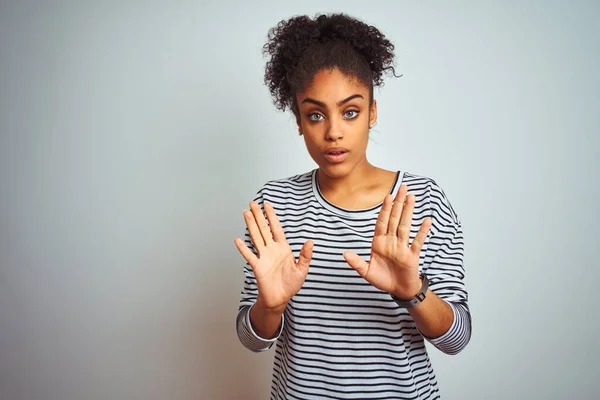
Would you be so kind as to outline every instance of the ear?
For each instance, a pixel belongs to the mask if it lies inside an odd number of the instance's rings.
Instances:
[[[377,120],[377,103],[375,99],[374,98],[372,105],[370,109],[369,118],[369,126],[371,126],[375,124]]]

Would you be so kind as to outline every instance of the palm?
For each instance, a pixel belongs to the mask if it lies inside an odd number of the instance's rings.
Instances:
[[[377,235],[373,238],[371,255],[367,274],[363,277],[377,288],[392,293],[398,290],[395,283],[404,280],[417,272],[418,273],[419,256],[406,247],[395,237],[388,235]]]
[[[257,256],[238,238],[235,242],[239,251],[252,268],[257,282],[258,292],[265,306],[270,309],[277,309],[286,306],[289,301],[301,288],[308,273],[308,269],[312,255],[312,249],[313,245],[311,241],[306,242],[302,248],[297,262],[285,237],[284,233],[273,208],[269,203],[265,203],[265,210],[268,220],[268,224],[257,202],[251,202],[251,211],[244,211],[244,217],[252,241],[257,252]]]
[[[264,247],[259,253],[258,262],[253,268],[254,274],[257,281],[258,290],[263,300],[266,307],[275,308],[288,302],[290,298],[298,292],[302,286],[305,279],[307,270],[298,267],[295,258],[287,241],[282,242],[274,242]]]
[[[408,245],[414,205],[414,196],[407,196],[407,187],[402,185],[392,206],[391,196],[387,196],[378,218],[372,243],[370,262],[363,261],[357,254],[350,252],[344,254],[347,261],[360,275],[378,289],[404,297],[411,297],[420,287],[419,269],[420,251],[430,227],[432,221],[428,218],[422,225],[411,245]]]

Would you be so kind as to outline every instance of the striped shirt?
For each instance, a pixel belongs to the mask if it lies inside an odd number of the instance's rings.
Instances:
[[[302,246],[308,240],[314,240],[313,255],[307,277],[301,289],[288,303],[277,337],[268,341],[256,335],[249,320],[250,310],[257,297],[257,284],[250,265],[244,265],[245,281],[236,322],[239,339],[245,347],[256,352],[267,350],[276,344],[270,399],[440,399],[437,381],[425,345],[425,339],[444,353],[456,354],[467,345],[471,334],[471,321],[464,282],[463,251],[464,245],[460,221],[443,191],[432,179],[399,171],[390,193],[394,196],[403,183],[416,198],[410,237],[414,238],[425,218],[432,217],[432,226],[420,254],[420,271],[427,275],[432,291],[451,306],[454,314],[453,323],[447,332],[436,338],[426,338],[419,331],[407,310],[399,307],[388,294],[372,286],[347,264],[342,255],[344,251],[354,251],[365,260],[369,261],[375,225],[382,204],[369,209],[351,210],[341,208],[327,201],[320,192],[315,171],[266,183],[254,199],[262,206],[265,200],[273,205],[296,260]],[[256,254],[246,228],[245,243]]]

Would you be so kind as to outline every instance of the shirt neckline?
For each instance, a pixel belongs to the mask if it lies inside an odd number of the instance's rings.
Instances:
[[[314,169],[311,174],[311,180],[313,193],[320,205],[327,209],[329,211],[335,214],[354,219],[367,217],[369,216],[378,215],[383,204],[383,201],[377,205],[370,208],[356,210],[352,210],[340,207],[328,201],[321,193],[317,179],[317,173],[318,169]],[[399,169],[396,173],[396,178],[389,192],[394,198],[402,183],[403,173]]]

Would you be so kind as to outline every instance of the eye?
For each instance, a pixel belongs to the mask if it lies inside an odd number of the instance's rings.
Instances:
[[[347,119],[353,119],[357,117],[359,112],[356,110],[349,110],[345,112],[344,115]]]
[[[321,121],[324,117],[322,114],[318,113],[312,113],[308,115],[309,120],[314,122]]]

